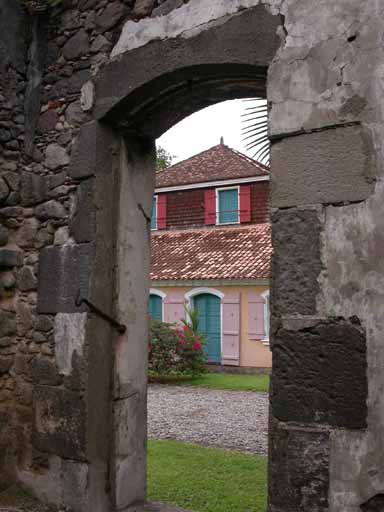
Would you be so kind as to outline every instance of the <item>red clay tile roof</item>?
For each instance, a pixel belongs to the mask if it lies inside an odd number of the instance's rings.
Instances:
[[[264,279],[270,277],[270,263],[272,250],[271,239],[271,230],[269,224],[260,224],[244,227],[232,227],[160,232],[151,234],[151,280],[203,280],[226,279],[230,280],[253,279]]]
[[[156,179],[156,187],[158,188],[178,185],[182,185],[220,180],[269,175],[268,168],[252,159],[234,150],[223,144],[219,144],[188,159],[178,163],[157,174]]]

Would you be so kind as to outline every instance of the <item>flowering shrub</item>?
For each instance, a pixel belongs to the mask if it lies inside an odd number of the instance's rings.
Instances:
[[[197,333],[195,333],[189,325],[185,325],[181,328],[174,325],[156,321],[151,321],[150,329],[149,352],[149,371],[150,377],[158,376],[162,377],[167,376],[198,376],[204,373],[205,356],[203,350],[204,339]]]

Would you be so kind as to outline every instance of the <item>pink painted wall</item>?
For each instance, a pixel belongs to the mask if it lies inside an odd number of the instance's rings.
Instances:
[[[254,334],[261,330],[259,320],[252,321],[254,310],[249,309],[257,307],[258,298],[269,288],[264,285],[250,285],[236,286],[227,285],[212,287],[225,294],[226,298],[222,307],[223,314],[222,323],[222,341],[225,345],[222,349],[222,353],[225,357],[223,363],[227,365],[239,365],[244,367],[271,368],[272,364],[272,355],[268,345],[265,344]],[[157,286],[152,283],[152,287],[167,294],[165,301],[171,303],[173,321],[175,320],[174,315],[181,315],[184,307],[179,300],[194,287],[165,287]],[[166,322],[172,319],[166,314]],[[236,348],[236,339],[240,340]]]

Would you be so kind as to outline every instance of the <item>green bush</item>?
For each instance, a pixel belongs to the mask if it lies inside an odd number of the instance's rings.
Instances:
[[[174,325],[152,320],[150,326],[149,355],[149,374],[150,378],[158,377],[179,376],[187,376],[196,377],[202,375],[205,371],[205,357],[203,348],[204,340],[199,334],[193,331],[191,327],[187,324],[180,328]]]

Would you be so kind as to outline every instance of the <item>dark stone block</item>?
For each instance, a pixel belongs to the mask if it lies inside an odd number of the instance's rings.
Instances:
[[[78,460],[84,460],[86,448],[85,434],[86,424],[86,413],[84,401],[79,394],[64,389],[45,386],[35,386],[34,395],[34,428],[33,437],[34,447],[40,451],[54,454],[67,459]]]
[[[9,236],[9,231],[5,226],[1,225],[0,226],[0,246],[3,246],[7,244]]]
[[[330,449],[329,434],[325,432],[317,432],[296,429],[288,430],[276,428],[270,433],[269,506],[269,512],[328,512],[329,465]]]
[[[115,140],[113,132],[107,127],[98,122],[92,122],[82,127],[79,135],[72,152],[69,170],[69,175],[74,178],[83,178],[91,176],[98,172],[103,173],[107,173],[111,172],[113,154],[115,153]]]
[[[37,206],[35,210],[35,215],[39,220],[44,221],[52,219],[59,220],[66,218],[66,211],[64,206],[59,202],[55,200],[50,200]]]
[[[91,265],[93,259],[94,249],[92,244],[82,244],[80,245],[68,245],[60,247],[50,247],[42,249],[40,253],[38,280],[38,296],[37,309],[39,313],[77,312],[87,310],[84,306],[80,308],[76,307],[75,300],[79,290],[82,297],[87,297]]]
[[[52,130],[54,130],[56,125],[59,121],[59,116],[55,110],[53,109],[49,109],[41,115],[40,116],[37,129],[40,134],[43,134]]]
[[[10,268],[16,266],[21,266],[23,263],[23,252],[19,250],[10,249],[2,248],[0,251],[0,268]]]
[[[0,460],[0,491],[2,491],[13,484],[14,484],[15,480],[14,467],[15,469],[15,448],[14,444],[15,430],[13,420],[13,410],[5,409],[0,411],[0,451],[1,455]]]
[[[93,241],[95,237],[96,223],[93,191],[93,179],[89,179],[82,182],[79,186],[76,193],[75,211],[70,223],[70,233],[78,243]]]
[[[67,60],[75,60],[89,52],[89,43],[88,36],[85,30],[82,29],[76,32],[66,43],[63,48],[63,52],[64,56]]]
[[[0,355],[0,375],[1,375],[8,372],[11,367],[13,363],[13,357],[11,356],[4,356]]]
[[[383,512],[384,510],[384,493],[380,493],[370,499],[365,503],[360,506],[362,512]]]
[[[328,321],[321,321],[316,325],[298,331],[281,328],[276,332],[273,349],[272,400],[273,415],[280,421],[326,424],[353,429],[367,428],[367,377],[366,338],[362,328],[343,319],[336,319]]]
[[[0,337],[5,337],[15,335],[16,333],[17,328],[16,323],[16,317],[14,313],[6,311],[2,310],[4,311],[0,311]]]
[[[59,373],[53,360],[43,356],[36,356],[31,362],[31,370],[30,374],[34,382],[38,384],[43,385],[53,386],[60,385],[62,381],[62,377]]]
[[[274,252],[272,263],[273,289],[273,311],[275,315],[280,315],[296,313],[304,315],[316,315],[316,298],[319,291],[318,277],[322,269],[320,254],[320,241],[321,227],[316,211],[310,210],[298,210],[294,209],[279,211],[272,216],[272,233]]]
[[[69,78],[64,78],[58,81],[52,88],[49,92],[49,99],[53,100],[73,94],[78,94],[80,91],[83,84],[88,80],[90,75],[89,70],[81,70],[76,72]]]
[[[166,15],[170,13],[171,11],[180,7],[184,4],[184,0],[166,0],[166,1],[162,3],[159,7],[155,8],[152,13],[152,17],[157,17]]]
[[[96,26],[99,32],[103,33],[107,31],[112,29],[120,20],[126,13],[125,5],[118,1],[116,1],[108,4],[104,10],[100,15],[95,18]]]
[[[21,291],[28,291],[35,290],[37,287],[37,280],[35,276],[32,268],[26,266],[21,268],[17,275],[17,280],[18,286]]]
[[[45,177],[28,172],[23,172],[21,179],[21,188],[20,192],[21,204],[24,206],[29,206],[37,204],[42,202],[45,200],[47,189],[47,180]]]

